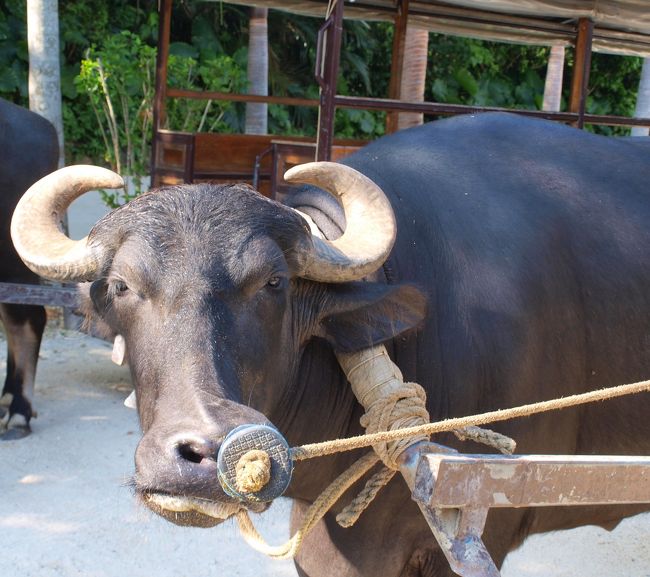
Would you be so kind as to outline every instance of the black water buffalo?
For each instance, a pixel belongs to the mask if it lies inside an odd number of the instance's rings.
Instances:
[[[10,236],[11,215],[22,194],[36,181],[57,168],[59,153],[57,134],[51,123],[39,115],[0,98],[0,145],[3,152],[0,158],[0,282],[38,283],[38,277],[25,266],[14,249]],[[0,408],[1,428],[7,428],[0,439],[14,439],[29,433],[29,421],[35,414],[32,405],[34,381],[40,344],[46,320],[45,308],[41,306],[23,305],[0,303],[0,314],[7,336],[7,374],[2,393],[4,402],[8,403],[8,409]]]
[[[40,274],[52,278],[91,282],[92,314],[126,342],[143,433],[136,455],[135,489],[146,505],[164,517],[179,524],[210,526],[236,513],[243,505],[225,494],[217,483],[215,453],[227,432],[240,424],[273,422],[292,445],[359,434],[361,412],[335,359],[335,351],[353,351],[383,342],[407,379],[425,386],[432,420],[483,412],[650,377],[650,152],[628,141],[604,138],[558,124],[500,113],[444,119],[377,140],[343,162],[372,180],[335,163],[309,168],[311,184],[292,195],[290,204],[311,216],[330,239],[346,233],[331,244],[312,237],[303,218],[289,207],[265,199],[246,186],[201,184],[168,187],[142,196],[98,221],[86,241],[74,243],[56,231],[50,216],[85,189],[120,185],[118,176],[93,167],[55,174],[41,182],[14,217],[14,238],[25,261]],[[403,482],[396,477],[350,530],[338,527],[331,512],[316,526],[296,560],[300,575],[375,576],[449,575],[450,570]],[[644,395],[499,424],[495,429],[516,439],[521,453],[649,454],[650,444],[650,399]],[[642,507],[495,509],[489,516],[483,539],[497,564],[529,534],[590,523],[610,528]],[[299,464],[287,495],[294,497],[293,526],[323,488],[359,455],[347,453]],[[393,215],[373,182],[383,190],[394,210],[397,234],[391,253]],[[478,449],[441,435],[437,440],[469,452]],[[31,212],[31,232],[25,229],[23,209]],[[336,192],[344,208],[322,190]]]

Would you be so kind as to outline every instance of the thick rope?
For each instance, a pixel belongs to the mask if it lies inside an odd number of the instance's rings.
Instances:
[[[242,455],[236,465],[235,473],[236,475],[236,488],[242,493],[252,493],[257,492],[263,489],[269,481],[271,476],[271,461],[267,452],[263,450],[253,449]]]
[[[362,457],[332,482],[309,508],[305,514],[301,526],[296,532],[285,544],[278,546],[271,546],[267,544],[254,526],[246,510],[242,509],[237,515],[237,519],[241,533],[248,544],[256,550],[271,557],[278,559],[286,559],[293,558],[298,551],[305,537],[316,524],[350,486],[362,477],[378,462],[379,458],[373,451]]]
[[[516,444],[514,440],[506,436],[487,429],[474,426],[469,426],[464,428],[452,430],[455,436],[462,441],[472,441],[495,448],[504,454],[513,454],[516,449]]]
[[[384,486],[392,479],[399,467],[398,459],[402,452],[415,443],[428,440],[428,435],[415,435],[407,439],[401,438],[395,441],[380,443],[374,446],[375,451],[361,458],[327,487],[305,514],[299,529],[284,545],[274,547],[267,544],[255,528],[246,510],[240,511],[237,516],[240,531],[248,544],[258,551],[277,559],[292,558],[298,551],[306,535],[349,487],[362,477],[381,459],[385,466],[371,477],[357,497],[337,515],[336,520],[343,527],[351,527]],[[357,396],[363,398],[367,410],[360,423],[370,432],[409,427],[428,422],[429,415],[425,408],[426,394],[423,388],[415,383],[404,383],[398,368],[391,362],[383,347],[364,352],[370,358],[365,362],[372,378],[362,384],[348,373],[348,377]],[[248,454],[255,451],[244,454],[237,465],[238,485],[248,486],[254,483],[254,479],[239,478],[240,470],[243,477],[252,462],[257,468],[262,461],[256,456]],[[467,436],[494,446],[490,433],[475,427],[476,431],[467,432]],[[357,361],[360,355],[353,355],[345,360]],[[502,436],[492,433],[497,442],[502,442]],[[255,472],[258,478],[261,473],[255,468]],[[509,439],[510,445],[515,444]]]
[[[368,434],[385,431],[416,427],[429,422],[429,414],[425,407],[426,399],[426,394],[423,388],[415,383],[399,383],[402,385],[391,393],[376,400],[368,407],[360,422]],[[428,440],[428,434],[420,434],[373,444],[373,448],[379,456],[386,467],[395,470],[399,469],[398,459],[402,452],[415,443]]]
[[[374,499],[380,490],[393,478],[397,471],[384,466],[367,481],[363,489],[336,517],[336,521],[341,527],[348,528],[355,524],[360,516]]]
[[[339,525],[345,528],[351,527],[374,499],[378,493],[393,477],[397,473],[395,469],[384,466],[367,481],[363,490],[336,516],[336,520]],[[471,440],[497,449],[504,454],[512,454],[516,448],[516,444],[512,439],[489,430],[476,427],[469,427],[452,431],[461,441]]]
[[[303,445],[292,449],[293,459],[302,460],[360,448],[415,435],[428,435],[451,431],[471,426],[475,426],[512,419],[614,398],[637,393],[650,391],[650,380],[612,387],[541,402],[524,405],[518,407],[493,411],[466,417],[452,418],[424,425],[397,430],[380,432],[331,441]]]
[[[346,450],[352,450],[385,442],[415,434],[432,434],[521,417],[614,398],[650,390],[650,380],[607,388],[562,398],[525,405],[510,409],[494,411],[467,417],[450,419],[406,429],[381,432],[328,442],[305,445],[292,449],[294,459],[301,460]],[[319,497],[306,512],[302,525],[290,540],[283,545],[275,547],[267,545],[253,525],[247,512],[243,510],[236,515],[242,535],[253,548],[265,554],[278,559],[285,559],[294,557],[307,534],[348,488],[367,473],[379,460],[377,454],[373,452],[367,454],[339,476]],[[358,517],[357,513],[344,510],[339,515],[344,526],[350,526]],[[386,483],[380,477],[378,487],[368,486],[362,492],[375,493]],[[386,475],[391,479],[394,472],[391,468]]]

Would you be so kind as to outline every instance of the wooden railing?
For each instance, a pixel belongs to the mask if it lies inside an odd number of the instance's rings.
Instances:
[[[161,130],[157,132],[156,160],[152,177],[153,186],[208,181],[221,183],[242,182],[250,184],[266,196],[273,197],[287,189],[282,177],[285,171],[293,165],[315,160],[316,144],[314,137],[280,137],[272,135],[225,134],[217,133],[192,133]],[[367,141],[355,140],[336,140],[332,151],[333,160],[337,160],[359,149]]]

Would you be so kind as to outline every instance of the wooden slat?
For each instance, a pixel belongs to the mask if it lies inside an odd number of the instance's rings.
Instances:
[[[586,455],[528,455],[514,456],[492,455],[447,455],[425,454],[420,458],[415,481],[414,498],[432,508],[523,507],[646,503],[650,502],[650,457],[639,457]]]
[[[78,293],[75,286],[69,287],[62,287],[46,285],[39,285],[15,283],[8,283],[0,282],[0,302],[12,304],[56,306],[76,308],[78,304]]]
[[[578,30],[575,43],[575,52],[572,81],[570,97],[569,110],[574,113],[578,114],[578,120],[576,124],[577,128],[583,128],[590,71],[593,34],[594,25],[592,21],[586,18],[580,18],[578,25]]]
[[[222,183],[239,182],[253,183],[256,164],[259,156],[259,166],[257,170],[257,187],[259,191],[268,196],[272,194],[271,181],[275,173],[281,177],[284,171],[274,171],[274,161],[277,166],[276,151],[272,145],[280,142],[275,135],[261,135],[202,133],[194,134],[160,130],[158,140],[158,153],[154,181],[155,186],[184,182],[209,181]],[[298,151],[300,157],[296,161],[307,162],[314,159],[313,151],[315,144],[314,137],[291,137],[291,141],[281,141]],[[341,139],[336,141],[333,151],[333,160],[339,159],[366,144],[365,140]]]
[[[238,102],[254,102],[278,104],[292,106],[309,106],[314,107],[318,106],[319,101],[315,99],[266,95],[261,95],[230,93],[210,91],[204,91],[166,87],[166,97],[194,99],[195,100],[212,100]]]

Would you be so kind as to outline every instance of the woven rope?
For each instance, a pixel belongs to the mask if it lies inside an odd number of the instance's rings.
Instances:
[[[266,543],[263,538],[255,528],[246,510],[242,510],[236,515],[241,534],[249,545],[260,552],[276,559],[289,559],[294,557],[298,551],[305,537],[317,523],[349,487],[363,476],[378,462],[379,458],[373,451],[365,455],[358,460],[331,483],[321,494],[306,512],[300,528],[296,532],[285,544],[278,546],[271,546]]]
[[[367,473],[381,459],[385,467],[371,477],[357,497],[337,515],[337,522],[344,527],[352,526],[379,492],[393,477],[399,466],[399,457],[411,445],[428,439],[431,434],[452,431],[461,440],[467,439],[490,445],[505,453],[512,453],[516,445],[513,440],[492,431],[482,429],[477,426],[649,390],[650,380],[518,407],[432,423],[426,410],[426,393],[418,383],[404,383],[401,372],[392,362],[383,345],[356,353],[338,356],[339,361],[357,398],[367,410],[360,421],[368,433],[355,437],[300,446],[292,449],[293,460],[301,460],[371,446],[375,450],[360,459],[330,484],[307,511],[300,527],[291,539],[281,546],[275,547],[267,545],[254,527],[246,511],[242,510],[237,517],[240,529],[245,539],[253,548],[274,558],[286,559],[295,556],[307,534],[348,488]]]
[[[428,435],[513,419],[541,413],[619,397],[626,395],[650,391],[650,380],[612,387],[541,402],[529,404],[509,409],[498,410],[465,417],[453,418],[424,425],[393,431],[380,432],[320,443],[307,444],[292,449],[292,453],[295,460],[302,460],[375,445],[379,443],[422,434]]]
[[[336,521],[341,527],[348,528],[355,524],[360,516],[374,499],[382,488],[393,478],[397,471],[383,466],[380,471],[374,474],[366,483],[363,490],[336,516]]]
[[[469,426],[461,429],[456,429],[452,431],[457,438],[462,441],[470,440],[482,444],[494,447],[502,453],[507,454],[513,454],[516,449],[516,445],[515,441],[506,436],[490,430],[474,426]]]
[[[426,399],[426,394],[423,388],[415,383],[402,383],[402,386],[387,396],[380,398],[370,405],[361,419],[361,424],[366,430],[367,434],[418,426],[429,422],[429,414],[425,407]],[[373,444],[373,448],[387,467],[394,470],[399,470],[398,459],[402,452],[415,443],[428,440],[428,434],[419,434],[403,438]]]
[[[252,493],[260,491],[266,486],[270,479],[271,475],[271,462],[268,454],[265,450],[253,449],[241,456],[236,466],[236,487],[242,493]]]
[[[294,459],[298,460],[311,458],[345,450],[351,450],[401,438],[416,434],[431,434],[443,432],[531,415],[638,393],[650,391],[650,381],[641,381],[553,400],[530,404],[510,409],[494,411],[472,416],[452,419],[406,429],[382,432],[329,442],[306,445],[292,449]],[[245,511],[240,512],[237,517],[241,532],[248,543],[257,550],[272,557],[281,559],[292,558],[297,552],[305,536],[349,487],[368,472],[380,460],[375,452],[366,455],[357,461],[353,466],[338,477],[321,495],[307,511],[301,527],[285,545],[277,547],[268,546],[256,530]],[[359,514],[347,512],[341,516],[345,524]],[[368,488],[367,493],[375,495],[382,485],[377,488]]]

